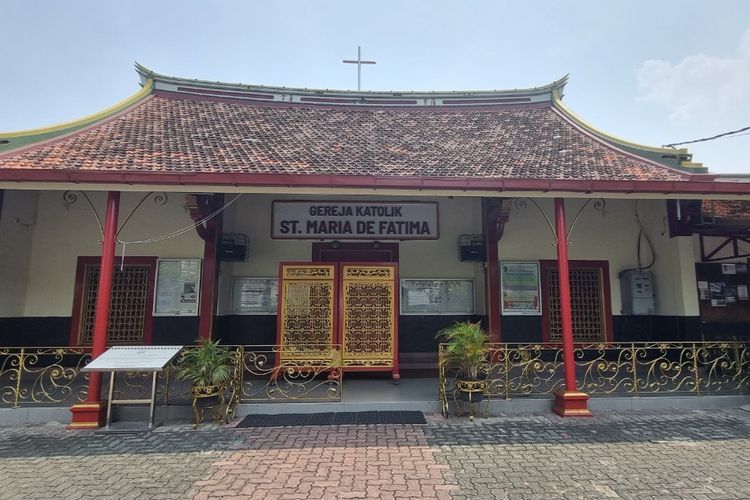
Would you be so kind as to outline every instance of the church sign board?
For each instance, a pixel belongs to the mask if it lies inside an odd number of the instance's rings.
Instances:
[[[434,202],[391,202],[369,201],[354,202],[312,201],[274,201],[272,213],[272,238],[281,239],[319,239],[430,240],[439,238],[438,217],[438,204]]]

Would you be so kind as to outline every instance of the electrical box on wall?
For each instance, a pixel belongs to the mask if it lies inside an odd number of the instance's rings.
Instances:
[[[650,271],[644,270],[632,269],[621,272],[618,276],[620,280],[622,310],[622,314],[627,315],[647,315],[654,314],[655,310],[655,298],[653,282],[653,275]]]

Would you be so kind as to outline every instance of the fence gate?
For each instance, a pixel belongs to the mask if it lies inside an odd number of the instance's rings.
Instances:
[[[344,369],[370,371],[379,370],[392,371],[394,380],[399,380],[397,349],[397,325],[396,308],[398,295],[396,290],[397,276],[397,264],[371,264],[343,263],[340,265],[342,322],[340,329]]]
[[[336,341],[335,316],[336,272],[336,264],[308,264],[282,263],[280,274],[278,325],[277,332],[280,349],[280,363],[291,362],[299,365],[319,359],[322,350],[329,350]]]
[[[399,380],[397,357],[397,264],[343,263],[281,263],[278,326],[277,334],[281,352],[279,360],[298,363],[320,359],[321,350],[329,349],[335,344],[342,344],[342,365],[345,371],[392,371],[394,380]]]

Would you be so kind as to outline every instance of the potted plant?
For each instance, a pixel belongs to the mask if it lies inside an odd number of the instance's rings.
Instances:
[[[192,381],[193,404],[196,426],[202,419],[202,409],[211,408],[218,409],[223,402],[223,397],[231,378],[232,355],[226,347],[219,345],[219,341],[213,341],[209,339],[200,339],[196,347],[185,350],[177,365],[177,375],[180,379]]]
[[[471,404],[482,401],[487,388],[486,376],[487,372],[489,347],[487,334],[479,323],[465,322],[458,322],[453,325],[439,331],[435,337],[445,344],[446,364],[456,370],[456,379],[454,390],[457,397]]]

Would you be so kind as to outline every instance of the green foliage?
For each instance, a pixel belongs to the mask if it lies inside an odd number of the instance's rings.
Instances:
[[[199,339],[197,347],[185,350],[177,365],[177,376],[184,380],[190,380],[196,386],[208,386],[225,384],[230,380],[232,355],[226,347],[219,345],[219,341],[212,341],[208,339]]]
[[[455,367],[458,371],[459,376],[463,376],[473,380],[477,379],[481,369],[487,362],[487,356],[489,349],[487,335],[479,323],[465,322],[458,322],[450,327],[444,328],[437,333],[436,338],[447,344],[445,352],[447,356],[448,365]]]

